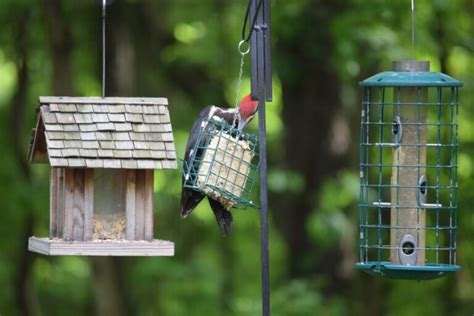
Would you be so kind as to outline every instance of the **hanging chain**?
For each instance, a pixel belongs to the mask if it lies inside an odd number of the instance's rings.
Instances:
[[[239,108],[240,93],[242,81],[244,64],[245,64],[245,57],[250,51],[250,45],[248,45],[247,49],[244,48],[245,40],[241,40],[238,45],[238,51],[241,57],[240,61],[240,65],[238,78],[236,90],[235,107],[235,108]],[[234,118],[232,126],[234,126],[237,119],[238,113],[237,115],[238,111],[234,116]]]

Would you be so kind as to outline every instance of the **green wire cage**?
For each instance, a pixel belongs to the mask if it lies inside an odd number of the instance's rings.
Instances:
[[[394,62],[394,71],[380,73],[361,82],[363,89],[360,144],[360,257],[356,267],[371,274],[397,279],[413,279],[420,280],[437,278],[460,269],[456,262],[456,240],[458,193],[457,180],[458,126],[458,90],[462,83],[442,73],[429,72],[429,63],[420,61]]]
[[[249,207],[256,207],[252,199],[252,194],[259,166],[257,147],[258,143],[256,135],[241,132],[223,120],[216,117],[203,121],[197,136],[196,142],[189,160],[184,167],[184,186],[201,192],[220,202],[227,208],[245,209]]]

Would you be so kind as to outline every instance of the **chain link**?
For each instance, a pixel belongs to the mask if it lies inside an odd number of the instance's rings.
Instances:
[[[246,42],[243,40],[239,42],[238,49],[239,54],[241,55],[239,72],[236,90],[235,108],[239,108],[240,93],[242,81],[244,64],[245,64],[245,57],[250,51],[250,44],[246,50],[243,50],[243,46]],[[238,110],[234,116],[234,118],[232,126],[234,126],[237,119],[238,114]]]

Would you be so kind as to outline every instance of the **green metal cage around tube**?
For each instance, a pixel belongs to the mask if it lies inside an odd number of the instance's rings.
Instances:
[[[220,202],[228,208],[246,209],[248,207],[256,207],[252,199],[252,194],[258,170],[257,136],[251,134],[243,133],[219,118],[214,117],[203,122],[199,131],[195,145],[188,163],[184,167],[184,186],[201,192]]]
[[[460,269],[456,262],[456,239],[458,196],[457,173],[458,133],[458,101],[460,82],[442,73],[429,72],[428,62],[410,62],[402,63],[402,68],[392,72],[382,72],[362,82],[363,94],[361,117],[360,152],[360,229],[359,242],[360,256],[356,268],[374,275],[380,275],[388,278],[421,280],[437,278]]]

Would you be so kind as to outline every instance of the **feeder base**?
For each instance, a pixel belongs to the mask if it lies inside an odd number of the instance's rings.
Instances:
[[[460,271],[461,267],[457,265],[440,264],[438,265],[410,266],[393,264],[389,262],[367,262],[365,263],[359,263],[355,264],[355,268],[366,272],[375,276],[381,276],[390,279],[419,280],[427,280],[439,278],[446,276],[447,273]]]
[[[61,239],[55,239],[34,237],[30,237],[28,247],[29,251],[36,252],[44,255],[59,256],[63,256],[67,255],[74,256],[174,256],[174,243],[169,241],[162,240],[142,241],[118,240],[104,240],[82,241],[65,241]]]

